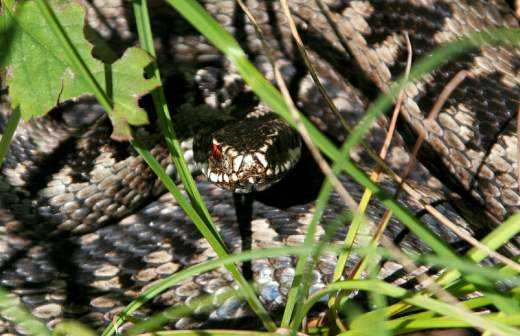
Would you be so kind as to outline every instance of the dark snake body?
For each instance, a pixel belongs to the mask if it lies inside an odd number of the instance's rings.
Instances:
[[[174,200],[163,189],[142,160],[128,146],[109,140],[109,127],[83,128],[83,123],[57,116],[20,126],[3,169],[1,184],[0,284],[12,292],[12,301],[0,308],[0,332],[26,334],[23,325],[13,326],[9,304],[23,303],[34,315],[52,327],[64,317],[78,318],[94,327],[106,325],[128,303],[153,282],[215,255]],[[516,140],[514,123],[520,92],[518,49],[502,46],[483,48],[446,65],[425,80],[408,89],[403,109],[403,122],[412,130],[423,129],[422,122],[445,84],[461,69],[469,69],[470,75],[455,91],[428,134],[429,156],[421,160],[434,174],[420,165],[412,175],[412,184],[425,196],[420,201],[434,204],[455,222],[473,233],[482,234],[482,228],[503,220],[517,208],[520,201],[516,179]],[[296,21],[321,79],[341,113],[350,120],[357,120],[378,90],[385,91],[396,76],[402,72],[405,57],[403,31],[409,32],[415,59],[430,52],[438,43],[455,38],[472,30],[492,26],[519,26],[508,7],[500,1],[381,0],[377,1],[328,1],[336,29],[311,1],[289,1]],[[258,21],[272,48],[300,108],[333,139],[340,142],[344,135],[303,68],[278,3],[248,1],[248,5]],[[176,68],[182,76],[210,66],[228,70],[230,65],[172,10],[152,6],[154,30],[159,38],[159,62],[164,69]],[[252,226],[252,248],[272,247],[302,242],[313,211],[313,202],[289,203],[278,210],[268,193],[257,197],[269,205],[255,203]],[[137,314],[142,317],[171,305],[186,303],[205,294],[216,295],[233,286],[231,277],[221,269],[191,278],[160,295]],[[294,273],[294,257],[253,261],[253,277],[265,305],[272,311],[282,307]],[[271,71],[254,31],[233,1],[205,1],[205,6],[239,41],[257,66],[272,80]],[[200,181],[198,185],[229,249],[239,251],[241,242],[230,193]],[[122,16],[128,10],[110,2],[94,4],[108,19],[99,21],[99,14],[90,14],[91,23],[107,38],[118,45],[132,43],[133,38]],[[210,321],[234,320],[251,314],[243,302],[232,298],[208,311]],[[461,246],[460,239],[423,212],[418,200],[405,197],[402,201],[447,242]],[[393,220],[386,234],[405,249],[427,251],[418,239],[405,231],[400,223]],[[312,291],[323,288],[330,279],[337,259],[325,254],[314,272]],[[409,157],[399,137],[390,152],[389,165],[401,172]],[[333,195],[318,231],[322,235],[328,224],[346,208],[338,196]],[[381,277],[403,280],[401,266],[391,262],[382,264]],[[367,141],[379,149],[386,122],[380,121],[371,131]],[[346,176],[340,180],[358,200],[363,189]],[[152,151],[168,170],[172,171],[165,148],[157,145]],[[63,115],[70,116],[69,110],[90,111],[95,105],[87,103],[62,107]],[[173,323],[179,328],[199,326],[197,317],[187,317]],[[367,213],[370,218],[380,218],[384,210],[374,201]],[[341,228],[332,241],[341,243],[347,229]],[[281,186],[279,198],[297,198]],[[367,167],[366,158],[361,151],[352,156]],[[392,191],[395,187],[386,177],[382,184]],[[366,231],[360,234],[359,244],[369,237]],[[478,212],[479,222],[466,215]],[[198,86],[188,79],[185,87]]]

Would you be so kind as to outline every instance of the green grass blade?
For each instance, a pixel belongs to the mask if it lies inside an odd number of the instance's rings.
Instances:
[[[497,267],[486,267],[472,262],[461,260],[456,260],[441,258],[431,255],[427,255],[416,259],[421,263],[433,266],[456,269],[460,272],[467,274],[478,274],[492,281],[508,281],[511,285],[520,286],[520,275],[513,276],[500,271]]]
[[[149,15],[148,10],[147,0],[132,0],[132,6],[138,33],[139,42],[141,47],[148,52],[153,56],[156,57],[153,36],[151,28]],[[160,75],[157,66],[154,66],[153,73],[154,71],[154,75],[160,79]]]
[[[520,233],[520,212],[510,217],[480,241],[487,246],[492,250],[496,250]],[[437,282],[441,285],[449,289],[461,276],[461,273],[457,270],[450,270],[440,277]],[[467,258],[476,263],[480,262],[487,256],[485,252],[474,247],[466,254]],[[397,313],[399,310],[396,310]]]
[[[0,141],[0,166],[2,165],[10,145],[13,136],[20,121],[21,117],[21,111],[18,105],[12,112],[5,127],[4,132]],[[14,7],[16,3],[12,0],[5,0],[1,2],[4,6],[3,10],[5,11],[4,15],[8,13],[11,15],[13,15],[9,9]],[[4,45],[3,48],[9,48],[9,45]]]
[[[14,134],[21,118],[20,110],[17,106],[12,112],[11,116],[10,116],[6,125],[0,141],[0,168],[2,165],[8,150]]]
[[[437,313],[430,311],[422,311],[418,313],[410,313],[402,317],[389,320],[396,325],[404,324],[406,322],[411,320],[426,319],[437,317]],[[471,310],[477,309],[491,304],[491,302],[488,298],[482,297],[477,297],[461,302],[465,307]]]
[[[386,327],[392,330],[393,333],[397,335],[414,331],[422,330],[441,329],[466,328],[472,327],[472,325],[468,323],[452,317],[436,317],[438,318],[421,319],[406,321],[407,323],[391,321],[386,322]],[[485,317],[491,321],[495,321],[512,327],[516,326],[520,326],[520,315],[500,316],[502,315],[496,314],[487,314]]]
[[[511,216],[495,229],[484,238],[481,242],[485,245],[494,250],[498,249],[500,247],[505,244],[514,237],[520,234],[520,213],[517,213]],[[483,260],[488,255],[483,251],[474,247],[466,254],[468,258],[475,262],[479,262]]]

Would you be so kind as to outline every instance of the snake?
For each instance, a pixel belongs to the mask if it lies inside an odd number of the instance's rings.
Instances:
[[[18,126],[2,168],[0,206],[0,284],[11,292],[0,308],[0,333],[5,334],[31,334],[27,324],[14,322],[12,308],[21,305],[51,329],[65,318],[74,318],[96,329],[106,326],[139,294],[165,277],[217,256],[178,204],[130,145],[110,139],[111,124],[99,120],[104,110],[90,98],[63,103],[46,116]],[[250,248],[257,249],[302,243],[316,207],[314,201],[323,179],[298,135],[257,99],[230,63],[177,13],[163,4],[151,2],[150,7],[160,69],[171,75],[173,88],[166,91],[178,116],[175,123],[189,167],[208,176],[195,182],[229,251],[242,250],[241,228],[237,220],[236,194],[250,192],[255,201],[251,211]],[[401,174],[410,158],[409,144],[425,131],[426,143],[408,183],[421,193],[419,198],[403,195],[398,202],[417,215],[427,227],[462,254],[468,245],[424,210],[425,204],[431,205],[473,236],[480,237],[516,211],[520,202],[518,186],[515,125],[520,93],[519,48],[505,45],[476,47],[407,87],[403,95],[399,129],[386,160],[391,169]],[[440,0],[328,0],[324,7],[313,1],[294,0],[288,3],[319,80],[344,119],[354,122],[361,120],[372,99],[387,91],[405,68],[407,55],[405,31],[409,37],[413,60],[428,56],[435,47],[475,31],[496,27],[518,27],[518,21],[506,2],[499,0],[454,1]],[[299,109],[335,143],[343,143],[347,134],[326,104],[295,45],[279,2],[254,0],[245,3],[255,18]],[[216,297],[237,286],[223,267],[193,277],[162,292],[133,315],[137,320],[172,306],[187,304],[207,295]],[[238,40],[250,59],[270,81],[274,80],[272,66],[254,28],[236,2],[203,0],[200,4]],[[136,43],[130,7],[114,0],[93,0],[85,3],[89,27],[119,52]],[[295,273],[295,256],[251,260],[251,279],[264,306],[274,314],[283,307]],[[251,323],[251,311],[243,300],[232,296],[202,311],[172,320],[169,327],[179,329],[205,327],[208,323],[243,326],[244,319]],[[393,217],[384,235],[405,250],[426,253],[431,250]],[[336,255],[323,253],[312,272],[311,293],[324,288],[331,280],[337,260]],[[149,144],[151,152],[172,177],[176,174],[167,149],[149,126],[136,130]],[[339,194],[333,193],[316,231],[320,238],[347,208]],[[453,91],[435,120],[426,123],[427,116],[443,88],[462,69],[469,75]],[[379,277],[402,286],[414,281],[398,262],[382,259]],[[379,149],[389,122],[381,117],[363,141]],[[339,180],[355,199],[360,199],[364,189],[348,175],[340,175]],[[366,168],[374,167],[371,158],[360,148],[351,153],[352,160]],[[385,208],[375,199],[365,211],[368,218],[381,218]],[[9,98],[2,94],[0,124],[4,126],[10,111]],[[392,177],[383,174],[380,183],[390,194],[398,188]],[[361,227],[355,244],[362,246],[370,239],[370,229]],[[339,226],[330,243],[343,243],[348,227]],[[354,254],[347,263],[345,275],[354,268],[360,257]],[[506,253],[519,255],[514,240]],[[259,133],[247,132],[254,127]]]

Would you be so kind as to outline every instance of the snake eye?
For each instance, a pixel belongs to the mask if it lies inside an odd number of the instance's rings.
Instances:
[[[213,143],[211,145],[211,157],[215,159],[220,159],[222,156],[222,149],[221,145]]]

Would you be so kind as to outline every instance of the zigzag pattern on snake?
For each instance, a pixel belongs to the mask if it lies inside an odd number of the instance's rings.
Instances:
[[[142,160],[126,145],[110,140],[110,125],[88,126],[100,112],[96,104],[84,101],[64,105],[47,117],[19,127],[2,171],[0,205],[0,283],[13,294],[13,304],[20,302],[51,327],[65,317],[77,318],[96,328],[107,324],[120,310],[150,284],[181,269],[216,256],[174,200],[166,193]],[[477,237],[519,208],[520,201],[516,176],[516,141],[514,123],[520,91],[518,49],[502,46],[481,48],[450,63],[407,90],[403,106],[403,132],[405,139],[395,139],[388,161],[390,166],[400,173],[409,158],[405,143],[411,131],[423,129],[423,120],[445,84],[461,69],[467,69],[471,75],[455,90],[434,124],[428,130],[428,150],[411,177],[411,184],[422,192],[422,201],[432,204]],[[502,1],[381,0],[365,1],[328,1],[333,23],[310,1],[290,1],[292,10],[318,74],[342,115],[351,121],[358,120],[379,90],[385,91],[402,70],[406,55],[403,31],[409,32],[415,59],[428,53],[437,45],[478,28],[519,25]],[[171,94],[177,113],[196,110],[204,106],[220,108],[211,92],[203,92],[195,74],[216,68],[222,85],[237,79],[228,62],[172,10],[153,3],[151,9],[161,68],[172,76],[176,91]],[[287,179],[270,189],[256,194],[252,222],[252,249],[302,242],[313,212],[313,197],[322,180],[306,153]],[[277,1],[248,1],[288,82],[299,108],[338,144],[346,135],[331,116],[296,51]],[[221,269],[194,277],[166,291],[136,314],[142,317],[167,306],[189,302],[205,294],[218,294],[235,285],[229,275]],[[294,273],[294,257],[252,261],[253,279],[266,306],[273,312],[282,307]],[[253,28],[233,1],[202,1],[207,9],[236,37],[258,67],[272,80],[272,72]],[[118,3],[96,1],[88,4],[90,24],[116,48],[134,44],[130,10]],[[205,181],[197,183],[229,250],[240,250],[241,242],[231,194]],[[210,311],[172,322],[175,328],[198,327],[204,321],[234,320],[251,314],[245,303],[232,297]],[[415,213],[437,234],[457,248],[465,249],[459,238],[424,212],[420,201],[407,196],[400,201]],[[385,234],[406,250],[423,251],[429,250],[394,219]],[[333,255],[323,255],[314,273],[312,291],[324,287],[331,277],[336,261]],[[333,219],[347,209],[334,193],[318,231],[321,236]],[[400,265],[384,261],[379,277],[406,282]],[[25,334],[23,326],[12,326],[8,308],[0,308],[0,332]],[[253,106],[258,102],[245,86],[230,99],[233,106]],[[365,140],[378,149],[387,124],[381,119]],[[166,149],[159,144],[151,151],[172,174]],[[363,189],[345,175],[340,180],[358,200]],[[370,218],[380,218],[384,210],[375,200],[367,212]],[[371,162],[361,150],[351,155],[366,168]],[[347,228],[340,228],[332,242],[342,242]],[[391,192],[396,187],[388,177],[381,183]],[[358,244],[369,238],[369,232],[361,232]],[[4,117],[10,108],[4,99],[2,109]],[[356,261],[355,255],[346,269],[352,268]],[[518,254],[513,245],[508,253]],[[186,157],[194,155],[188,148]]]

